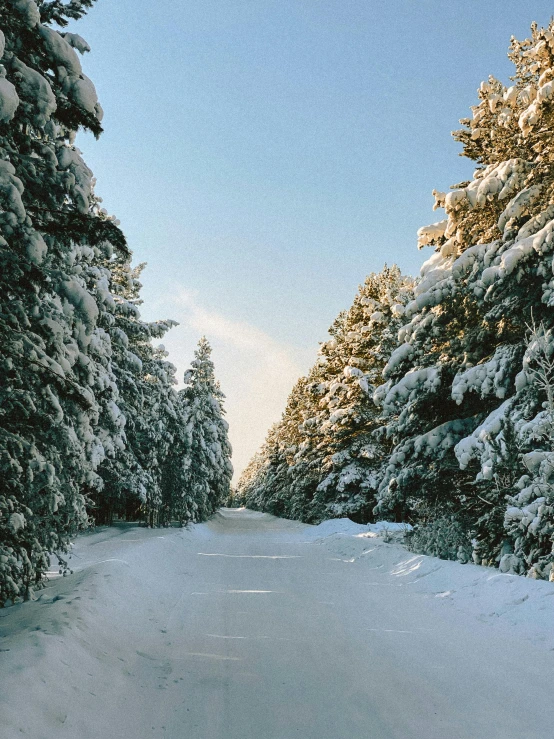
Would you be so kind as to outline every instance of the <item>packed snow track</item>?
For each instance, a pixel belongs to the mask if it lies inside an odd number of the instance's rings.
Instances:
[[[473,618],[444,593],[426,592],[417,586],[415,558],[397,545],[374,539],[356,539],[360,556],[348,556],[348,536],[314,537],[317,528],[246,510],[222,509],[210,522],[187,529],[147,530],[129,526],[104,530],[78,539],[72,560],[76,574],[54,580],[36,601],[0,611],[0,734],[5,739],[295,739],[548,739],[554,724],[551,689],[554,660],[550,646],[521,638],[508,625],[496,626],[493,618]],[[483,570],[451,564],[469,578]],[[549,584],[525,583],[544,586],[544,602],[552,609]],[[499,581],[502,587],[518,587],[517,578]],[[391,575],[386,556],[399,563]]]

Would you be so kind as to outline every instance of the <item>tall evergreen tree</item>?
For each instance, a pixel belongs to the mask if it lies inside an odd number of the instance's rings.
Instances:
[[[235,500],[240,504],[256,510],[261,510],[282,517],[292,517],[291,506],[291,498],[288,473],[289,467],[286,456],[287,448],[287,437],[284,431],[282,422],[272,425],[260,450],[251,460],[241,475],[236,488]],[[291,394],[283,418],[290,418],[289,404],[295,395],[296,385]],[[296,447],[289,447],[291,453]]]
[[[447,510],[467,520],[469,511],[468,536],[474,539],[476,560],[489,564],[515,557],[530,572],[548,574],[552,557],[551,525],[542,483],[531,486],[526,464],[543,476],[535,462],[549,444],[548,435],[538,431],[545,426],[545,392],[533,371],[536,358],[525,340],[529,325],[535,322],[544,326],[547,356],[552,356],[551,339],[554,286],[551,269],[554,225],[554,140],[552,135],[554,87],[554,25],[545,28],[532,25],[531,36],[523,41],[512,39],[509,55],[516,68],[510,88],[493,78],[481,84],[478,104],[472,107],[472,117],[462,121],[464,128],[453,135],[462,143],[464,155],[478,162],[473,180],[454,186],[450,193],[435,193],[436,207],[445,209],[446,219],[419,230],[420,246],[433,245],[436,253],[424,264],[415,299],[406,312],[408,321],[401,331],[402,346],[393,354],[384,372],[388,382],[375,396],[389,418],[386,431],[396,444],[380,487],[379,515],[396,511],[421,521]],[[499,534],[497,524],[482,526],[481,502],[490,498],[507,507],[504,537]]]
[[[166,505],[180,521],[186,520],[201,521],[213,514],[227,499],[230,493],[230,483],[233,472],[231,461],[231,448],[228,438],[228,425],[224,417],[223,394],[216,380],[209,342],[204,336],[199,342],[191,368],[185,372],[184,380],[187,387],[179,392],[181,414],[188,439],[183,446],[177,447],[178,455],[169,459],[170,466],[168,470],[172,483],[167,490]]]
[[[299,380],[291,393],[281,421],[272,430],[261,452],[239,481],[238,494],[247,505],[292,518],[316,522],[329,517],[346,515],[365,521],[372,519],[380,466],[389,444],[385,438],[378,439],[375,434],[380,424],[379,412],[372,399],[374,390],[382,383],[382,370],[393,348],[397,347],[397,335],[406,305],[413,296],[413,279],[402,276],[397,266],[383,268],[382,273],[369,275],[359,289],[351,308],[339,315],[329,330],[330,339],[321,345],[319,358],[307,377]]]
[[[103,486],[97,467],[121,442],[122,422],[111,360],[111,346],[106,330],[112,319],[113,305],[108,287],[109,271],[100,265],[114,253],[126,254],[126,243],[114,220],[106,216],[93,192],[93,175],[72,143],[79,128],[100,134],[102,112],[92,82],[83,74],[78,54],[89,50],[82,38],[52,29],[49,24],[53,20],[61,26],[81,16],[93,0],[72,3],[23,1],[15,2],[0,1],[2,28],[0,35],[0,338],[2,344],[0,398],[0,605],[7,599],[24,595],[39,581],[48,565],[47,552],[65,552],[70,536],[87,520],[86,498]]]
[[[119,405],[125,417],[125,445],[116,456],[106,460],[100,471],[106,483],[96,501],[97,520],[110,522],[113,513],[128,513],[141,516],[152,525],[158,523],[162,498],[162,470],[165,460],[173,446],[179,404],[176,390],[175,367],[166,360],[167,354],[162,345],[155,347],[152,342],[161,338],[176,322],[169,320],[147,323],[140,318],[140,275],[145,265],[131,266],[129,258],[111,265],[111,283],[115,305],[115,320],[109,330],[113,348],[113,365],[120,396]]]
[[[381,461],[390,447],[388,440],[376,433],[381,425],[380,413],[372,398],[374,391],[383,383],[382,371],[391,353],[398,344],[397,336],[406,306],[413,296],[413,279],[402,275],[396,266],[386,267],[381,272],[369,275],[359,290],[350,309],[346,314],[341,328],[331,341],[322,346],[321,353],[326,362],[318,364],[324,370],[323,383],[319,385],[321,415],[318,423],[322,437],[320,449],[322,478],[316,490],[312,510],[316,518],[348,515],[356,520],[367,521],[372,520]]]
[[[184,455],[184,407],[175,390],[175,368],[168,361],[164,347],[152,345],[175,323],[171,321],[147,323],[140,319],[140,268],[131,268],[131,256],[117,221],[106,213],[94,191],[94,178],[74,143],[78,129],[100,134],[102,113],[92,82],[84,75],[79,56],[90,49],[80,36],[50,27],[55,22],[62,30],[69,20],[79,19],[95,0],[16,0],[0,0],[0,296],[0,340],[2,344],[0,392],[0,604],[29,594],[49,566],[49,553],[64,555],[75,532],[93,518],[108,523],[113,513],[140,512],[152,525],[164,518],[162,499],[168,483],[163,474],[177,445]]]

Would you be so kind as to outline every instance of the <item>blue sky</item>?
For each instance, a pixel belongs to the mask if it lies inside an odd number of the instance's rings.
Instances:
[[[226,393],[235,465],[240,469],[262,441],[269,425],[278,418],[294,380],[309,367],[335,315],[350,304],[357,286],[368,272],[380,270],[385,260],[415,274],[426,255],[416,251],[416,229],[441,217],[432,211],[432,188],[443,189],[472,175],[473,163],[458,156],[459,147],[449,135],[475,101],[478,84],[491,73],[507,83],[512,67],[506,56],[510,36],[526,37],[532,19],[545,25],[553,12],[552,3],[509,0],[450,2],[438,0],[153,0],[99,0],[88,16],[72,27],[93,47],[83,66],[96,85],[105,113],[102,139],[81,136],[78,143],[98,180],[97,189],[107,209],[118,216],[138,262],[146,261],[143,315],[148,319],[171,317],[182,323],[163,341],[182,376],[202,332],[212,341],[217,372]]]

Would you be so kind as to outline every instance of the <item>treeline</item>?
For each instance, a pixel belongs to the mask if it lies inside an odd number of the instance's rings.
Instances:
[[[94,191],[94,178],[74,143],[78,129],[101,135],[102,111],[92,82],[83,73],[79,56],[90,49],[81,36],[52,29],[82,16],[94,0],[0,2],[0,344],[0,603],[27,596],[48,570],[50,553],[64,554],[73,535],[92,521],[110,522],[115,514],[139,517],[151,525],[206,519],[227,495],[232,469],[221,392],[215,380],[208,342],[201,339],[192,368],[185,374],[186,389],[176,392],[175,370],[162,345],[154,345],[175,322],[171,321],[144,322],[139,314],[141,266],[133,268],[127,243],[117,221],[108,215]]]
[[[343,514],[360,521],[390,518],[415,524],[410,545],[417,551],[489,565],[539,578],[552,578],[554,517],[554,24],[545,29],[533,25],[529,39],[512,41],[508,54],[515,67],[510,88],[492,77],[481,84],[472,114],[453,135],[477,166],[472,180],[454,185],[448,193],[434,192],[437,208],[444,209],[445,219],[419,230],[419,246],[435,248],[416,281],[401,276],[396,267],[370,276],[360,289],[350,310],[338,317],[312,371],[294,387],[281,421],[270,430],[266,442],[240,479],[236,500],[275,514],[312,522]]]

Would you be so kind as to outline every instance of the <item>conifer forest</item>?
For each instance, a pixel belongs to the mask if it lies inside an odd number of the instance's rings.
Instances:
[[[393,252],[381,271],[362,275],[352,304],[335,318],[310,370],[292,386],[281,418],[269,428],[264,443],[234,481],[224,392],[212,356],[212,338],[200,335],[188,369],[179,373],[161,339],[179,326],[170,316],[147,322],[143,313],[143,263],[138,263],[119,221],[107,210],[76,139],[85,132],[102,137],[103,111],[93,82],[85,73],[90,46],[73,29],[97,0],[0,0],[0,615],[0,635],[10,642],[0,653],[1,736],[162,738],[331,739],[437,737],[546,739],[554,718],[547,692],[551,671],[554,570],[554,25],[531,24],[528,38],[507,40],[512,79],[485,78],[453,138],[474,168],[473,178],[433,192],[437,222],[420,227],[414,239],[423,256],[420,274],[404,274]],[[529,676],[539,709],[529,719],[522,696],[508,700],[515,663]],[[403,654],[423,681],[396,688]],[[20,691],[34,695],[26,719]],[[410,717],[404,724],[396,717],[399,698]],[[90,704],[98,685],[105,712]],[[453,664],[474,677],[459,680]],[[361,594],[362,583],[383,589]],[[388,641],[371,646],[380,630]],[[350,661],[336,663],[334,648]],[[129,700],[125,719],[117,705]]]
[[[551,245],[554,241],[554,156],[551,113],[554,90],[554,29],[533,26],[528,40],[512,40],[508,55],[514,65],[513,84],[507,87],[491,76],[481,84],[471,115],[453,135],[476,166],[473,180],[453,185],[449,192],[434,192],[435,206],[447,217],[418,231],[418,247],[432,252],[417,278],[402,275],[394,265],[366,278],[349,310],[338,316],[312,370],[292,389],[282,420],[270,429],[265,444],[241,476],[235,498],[249,507],[308,522],[346,515],[361,523],[386,518],[415,525],[408,540],[414,551],[496,567],[508,572],[548,579],[553,569],[554,501],[554,286]]]
[[[1,389],[0,602],[23,596],[43,580],[51,553],[60,554],[63,569],[68,545],[77,532],[93,524],[111,523],[115,512],[158,526],[175,519],[182,523],[206,520],[228,496],[232,467],[221,391],[216,381],[209,342],[203,337],[185,378],[186,389],[175,391],[175,370],[161,344],[154,345],[176,322],[167,319],[148,324],[140,318],[141,265],[133,265],[131,252],[116,219],[107,214],[94,190],[94,177],[73,142],[79,128],[101,136],[102,110],[92,82],[83,72],[80,58],[89,48],[81,36],[53,29],[83,15],[94,0],[38,3],[25,0],[3,3],[1,45],[3,70],[0,87],[1,158],[0,163],[2,384]]]

